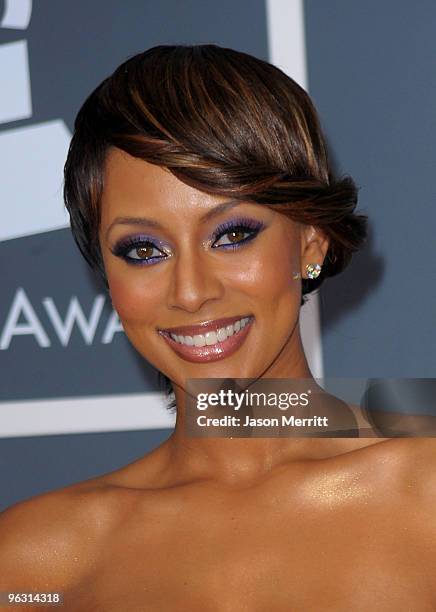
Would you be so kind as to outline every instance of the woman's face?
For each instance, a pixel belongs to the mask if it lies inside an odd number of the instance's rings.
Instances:
[[[274,365],[275,376],[281,375],[276,364],[290,364],[297,346],[295,340],[301,297],[301,281],[293,279],[293,273],[301,272],[302,260],[323,262],[323,254],[319,252],[319,242],[308,240],[314,229],[297,224],[264,206],[247,203],[230,204],[230,198],[206,194],[181,182],[166,169],[153,165],[113,148],[108,154],[101,214],[100,241],[112,301],[127,335],[140,354],[183,389],[187,378],[257,378]],[[245,320],[245,327],[239,327],[240,320]]]

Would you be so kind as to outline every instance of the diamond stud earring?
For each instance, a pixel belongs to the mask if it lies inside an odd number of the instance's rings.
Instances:
[[[305,267],[306,272],[309,279],[317,279],[321,272],[321,265],[317,263],[315,264],[310,263],[312,264],[307,264]]]

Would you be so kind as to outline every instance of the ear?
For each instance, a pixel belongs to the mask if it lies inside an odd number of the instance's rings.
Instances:
[[[314,264],[317,263],[322,265],[324,261],[329,245],[329,240],[328,238],[321,229],[315,226],[306,225],[302,225],[300,230],[301,232],[301,263],[303,271],[306,265],[310,263]]]

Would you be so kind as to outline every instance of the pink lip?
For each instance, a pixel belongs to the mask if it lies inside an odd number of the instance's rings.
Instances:
[[[213,345],[206,345],[202,347],[190,346],[178,343],[172,339],[167,330],[159,330],[159,333],[176,353],[185,360],[198,363],[203,362],[209,362],[223,359],[231,355],[238,350],[245,340],[251,328],[254,317],[247,315],[250,318],[245,327],[222,342],[218,342]],[[173,328],[179,330],[179,334],[171,328],[171,333],[176,333],[176,335],[194,335],[210,331],[214,331],[244,317],[236,317],[231,319],[223,319],[214,321],[203,326],[198,326],[182,328]],[[195,330],[196,333],[189,333],[186,329]]]

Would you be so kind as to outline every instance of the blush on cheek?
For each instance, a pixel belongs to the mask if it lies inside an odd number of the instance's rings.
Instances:
[[[290,257],[279,257],[272,253],[270,257],[267,257],[252,264],[249,269],[245,273],[247,278],[252,286],[262,287],[263,293],[272,296],[277,295],[279,296],[295,289],[293,282],[292,275],[293,263]],[[294,264],[294,268],[298,270],[298,264]]]
[[[146,285],[142,286],[133,286],[120,278],[109,278],[109,285],[112,303],[121,320],[126,319],[143,319],[147,317],[147,309],[150,308],[150,298]]]

